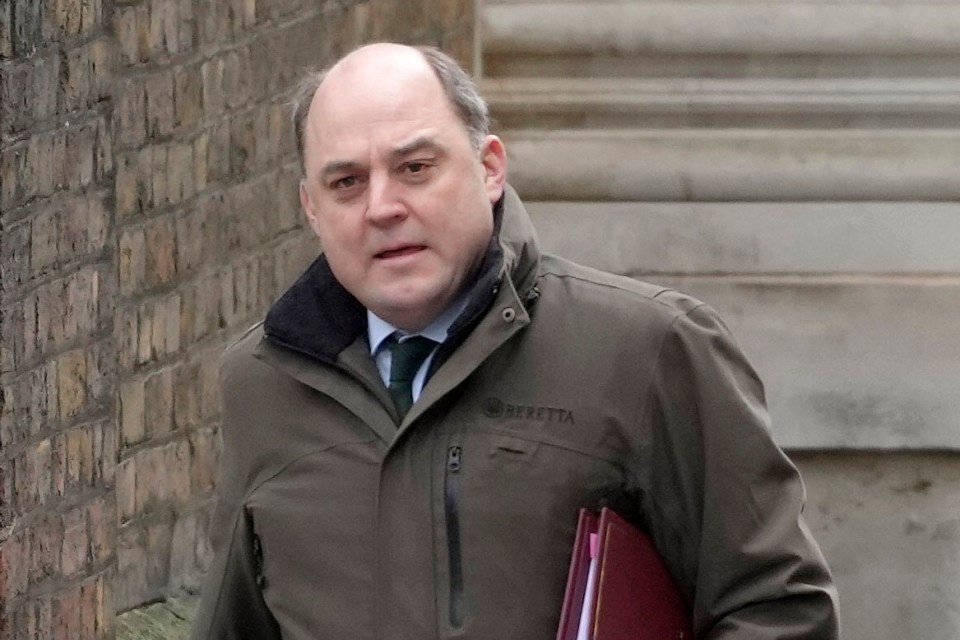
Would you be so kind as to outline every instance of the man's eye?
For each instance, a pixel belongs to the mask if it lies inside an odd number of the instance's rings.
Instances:
[[[429,164],[424,161],[413,161],[405,164],[404,167],[405,172],[409,174],[420,174],[424,172],[429,168]]]
[[[331,185],[334,190],[341,190],[349,188],[357,184],[358,180],[357,180],[356,176],[346,176],[333,181]]]

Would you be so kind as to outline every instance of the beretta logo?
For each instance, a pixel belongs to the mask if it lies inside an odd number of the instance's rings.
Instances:
[[[572,411],[556,407],[525,405],[506,403],[496,397],[488,397],[483,401],[482,406],[483,413],[490,418],[507,418],[576,424]]]

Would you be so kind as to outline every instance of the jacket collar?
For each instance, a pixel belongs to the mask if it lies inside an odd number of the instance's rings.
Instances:
[[[264,324],[266,336],[271,342],[328,363],[334,363],[341,352],[363,335],[366,328],[366,309],[335,278],[325,256],[321,254],[268,311]],[[530,303],[536,296],[534,284],[540,255],[532,225],[516,193],[507,185],[502,198],[494,205],[494,232],[487,251],[467,295],[467,306],[450,328],[451,337],[466,335],[483,315],[494,299],[504,277],[509,277],[522,299]]]

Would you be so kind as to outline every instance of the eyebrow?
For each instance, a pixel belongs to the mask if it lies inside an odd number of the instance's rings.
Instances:
[[[391,153],[391,157],[395,160],[397,160],[413,153],[423,151],[431,151],[440,154],[443,150],[442,146],[433,139],[425,136],[421,136],[394,149]]]
[[[350,172],[355,171],[361,167],[360,163],[353,161],[332,161],[323,166],[319,174],[323,178],[329,177],[331,175],[343,172]]]
[[[393,149],[390,153],[391,158],[395,161],[399,160],[413,153],[424,151],[431,151],[438,154],[443,153],[443,147],[432,138],[425,136],[420,136]],[[343,172],[353,172],[362,169],[363,165],[359,162],[347,160],[330,161],[322,167],[319,175],[323,178]]]

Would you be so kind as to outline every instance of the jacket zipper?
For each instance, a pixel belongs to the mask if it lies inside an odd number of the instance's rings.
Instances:
[[[447,451],[444,494],[445,498],[444,503],[447,533],[449,568],[449,618],[452,627],[459,628],[462,624],[463,582],[459,514],[460,490],[460,479],[459,474],[462,464],[462,446],[450,446]]]

